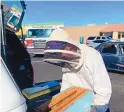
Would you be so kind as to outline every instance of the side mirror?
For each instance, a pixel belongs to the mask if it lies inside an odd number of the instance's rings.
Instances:
[[[80,44],[84,44],[84,37],[82,37],[84,36],[80,37]]]

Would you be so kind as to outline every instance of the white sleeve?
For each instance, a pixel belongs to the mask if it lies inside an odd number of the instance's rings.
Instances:
[[[61,87],[61,91],[60,89],[61,92],[71,87],[71,84],[69,83],[68,76],[67,74],[63,74]]]
[[[93,86],[95,94],[94,102],[94,105],[103,105],[108,104],[111,96],[112,92],[111,84],[109,76],[104,63],[102,57],[100,53],[96,52],[96,57],[95,55],[93,62],[94,62],[93,77],[94,88]]]

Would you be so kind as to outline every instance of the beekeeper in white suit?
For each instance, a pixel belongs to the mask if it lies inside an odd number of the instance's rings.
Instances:
[[[80,44],[75,42],[71,40],[70,36],[62,29],[57,29],[53,31],[46,45],[46,49],[44,53],[45,53],[44,61],[63,67],[62,70],[63,73],[61,91],[62,91],[72,86],[77,86],[89,89],[93,91],[94,93],[94,103],[90,111],[91,112],[109,112],[109,102],[112,92],[111,84],[109,76],[106,69],[102,58],[99,52],[98,53],[95,49],[91,48],[84,44]]]

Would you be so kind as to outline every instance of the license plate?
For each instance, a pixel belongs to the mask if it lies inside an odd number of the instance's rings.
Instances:
[[[47,44],[34,44],[34,48],[45,48],[45,45]]]
[[[30,53],[43,53],[44,51],[44,49],[28,49],[26,50]]]

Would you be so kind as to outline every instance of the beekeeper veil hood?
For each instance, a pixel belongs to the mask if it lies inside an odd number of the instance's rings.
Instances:
[[[54,30],[49,38],[49,39],[46,44],[46,49],[45,47],[44,55],[45,55],[43,60],[50,63],[63,67],[77,67],[79,64],[79,60],[81,57],[81,53],[79,48],[78,43],[75,42],[71,40],[71,39],[67,32],[66,32],[62,29],[57,29],[55,30]]]

